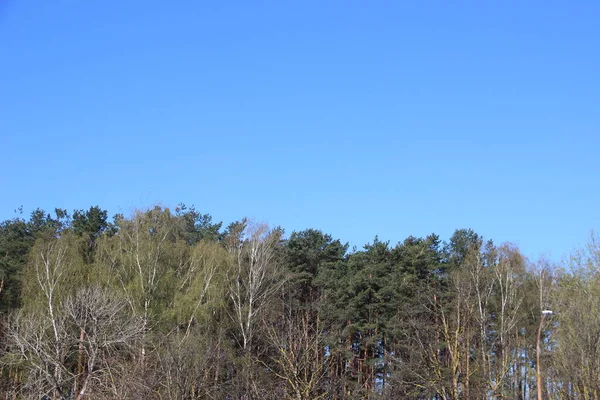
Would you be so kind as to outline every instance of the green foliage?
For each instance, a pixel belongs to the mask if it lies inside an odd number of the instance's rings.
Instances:
[[[547,340],[551,339],[551,345],[555,348],[551,358],[557,378],[561,377],[572,384],[568,387],[557,386],[557,391],[565,398],[598,398],[600,394],[600,317],[600,243],[596,235],[592,234],[587,247],[573,254],[571,261],[571,272],[559,276],[556,283],[556,287],[552,297],[552,306],[556,313],[551,319],[551,324],[555,326]]]
[[[72,228],[73,232],[81,238],[80,243],[80,250],[84,259],[88,264],[92,264],[94,261],[96,242],[100,235],[109,228],[109,224],[107,220],[107,211],[101,209],[97,206],[95,206],[86,211],[78,210],[73,212]]]
[[[338,240],[334,240],[331,236],[314,229],[310,229],[300,232],[293,232],[284,244],[284,264],[292,274],[290,279],[291,285],[289,295],[293,297],[299,306],[313,305],[319,299],[321,288],[317,277],[326,270],[335,269],[338,263],[343,262],[348,246],[343,244]]]
[[[185,204],[181,203],[175,209],[175,213],[179,220],[181,225],[179,235],[190,245],[194,245],[202,240],[207,241],[218,241],[221,237],[220,231],[222,224],[222,222],[212,224],[212,217],[208,214],[202,214],[195,210],[194,206],[188,208]]]
[[[111,280],[111,284],[123,290],[135,311],[142,315],[146,323],[157,322],[161,314],[172,301],[176,286],[176,272],[178,264],[177,241],[178,218],[167,209],[156,207],[146,211],[136,211],[130,219],[120,219],[116,221],[118,225],[118,234],[104,237],[99,243],[102,267],[107,270]]]
[[[543,364],[547,372],[545,389],[549,398],[594,398],[600,395],[599,380],[600,252],[597,237],[562,270],[534,267],[513,244],[496,245],[469,229],[456,230],[445,244],[435,233],[425,237],[410,236],[395,246],[377,237],[361,249],[348,252],[348,245],[314,228],[293,233],[284,241],[282,229],[254,223],[244,218],[224,228],[210,217],[182,204],[174,209],[156,207],[108,219],[108,213],[97,206],[72,212],[57,208],[52,215],[37,208],[28,219],[16,218],[0,223],[0,311],[21,318],[21,325],[5,324],[6,353],[2,359],[1,393],[7,397],[30,396],[39,389],[51,397],[74,397],[87,381],[88,398],[275,398],[351,400],[380,398],[393,399],[526,398],[535,391],[535,343],[541,308],[553,308],[557,313],[542,329]],[[118,347],[93,347],[103,339],[114,337],[126,323],[137,333]],[[117,309],[114,319],[105,311]]]
[[[29,251],[34,241],[33,236],[28,228],[27,222],[19,218],[2,222],[0,228],[0,311],[4,312],[18,308],[21,303],[21,276],[22,270],[26,262]]]
[[[49,301],[56,306],[68,296],[74,294],[77,289],[86,284],[90,283],[90,268],[84,262],[78,250],[77,239],[74,235],[67,233],[59,237],[52,237],[44,236],[38,239],[30,250],[28,260],[23,272],[23,306],[27,309],[47,307]]]
[[[214,316],[222,313],[226,305],[227,289],[226,275],[230,264],[230,256],[221,245],[215,242],[199,241],[190,251],[187,259],[182,263],[182,267],[178,272],[178,278],[177,291],[174,297],[172,311],[177,325],[183,327],[187,331],[197,324],[204,326],[209,326],[213,324]]]

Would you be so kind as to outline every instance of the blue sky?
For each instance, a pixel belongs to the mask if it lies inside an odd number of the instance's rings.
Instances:
[[[292,230],[317,228],[360,247],[376,235],[395,244],[409,235],[422,236],[435,231],[446,240],[456,228],[471,228],[496,242],[513,241],[532,259],[541,254],[556,260],[587,240],[590,230],[600,226],[599,189],[600,107],[600,1],[417,2],[387,1],[241,1],[237,2],[165,1],[0,1],[0,219],[12,218],[21,204],[27,213],[36,207],[78,209],[97,204],[113,213],[159,204],[173,206],[182,201],[226,223],[247,216]]]

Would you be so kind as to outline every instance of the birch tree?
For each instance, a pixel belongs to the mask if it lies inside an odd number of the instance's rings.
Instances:
[[[149,331],[157,320],[160,313],[171,300],[175,292],[175,265],[177,261],[173,253],[176,239],[175,232],[177,225],[177,219],[166,209],[156,207],[150,210],[135,212],[131,219],[122,219],[118,221],[119,231],[113,236],[103,238],[99,245],[102,261],[108,270],[108,278],[112,284],[122,290],[132,311],[141,317],[145,331]],[[142,361],[145,354],[145,347],[141,348]]]
[[[263,308],[282,283],[282,277],[277,268],[275,261],[276,250],[282,235],[281,229],[270,229],[264,224],[244,223],[243,229],[237,231],[236,235],[230,238],[229,250],[232,258],[232,264],[228,275],[229,287],[228,296],[232,303],[232,309],[230,315],[236,326],[239,336],[238,341],[242,349],[247,350],[252,343],[258,317]]]
[[[561,398],[568,399],[574,398],[588,400],[600,398],[600,242],[598,236],[592,235],[586,248],[574,253],[570,262],[570,272],[561,274],[557,283],[558,289],[553,293],[553,299],[556,323],[552,335],[555,345],[551,356],[552,364],[555,369],[555,389]]]
[[[27,302],[22,310],[12,316],[7,325],[7,356],[2,360],[7,365],[25,372],[23,384],[16,393],[27,398],[40,398],[44,396],[61,399],[82,399],[92,391],[92,387],[99,388],[107,383],[103,378],[110,359],[114,359],[115,354],[125,354],[121,345],[131,345],[143,329],[136,319],[124,312],[125,302],[114,293],[109,293],[96,286],[88,287],[80,278],[81,258],[74,239],[66,235],[59,238],[52,238],[38,241],[32,250],[26,276],[28,283],[25,288]]]

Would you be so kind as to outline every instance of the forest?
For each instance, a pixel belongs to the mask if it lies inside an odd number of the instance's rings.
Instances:
[[[4,399],[293,399],[297,400],[406,399],[536,399],[590,399],[600,399],[600,244],[593,233],[584,249],[573,249],[571,258],[559,264],[525,258],[517,246],[509,243],[497,244],[469,229],[457,229],[450,238],[410,236],[395,245],[376,237],[362,248],[355,248],[317,229],[289,232],[244,218],[225,226],[193,208],[182,204],[173,208],[159,206],[109,218],[107,211],[97,206],[71,212],[59,208],[50,213],[37,208],[28,218],[21,214],[0,224],[0,350],[0,393]]]

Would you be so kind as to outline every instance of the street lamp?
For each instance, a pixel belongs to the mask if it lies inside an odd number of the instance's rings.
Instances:
[[[552,315],[554,311],[548,310],[542,310],[542,316],[539,327],[538,331],[537,340],[536,357],[537,361],[536,365],[537,369],[537,388],[538,400],[542,400],[542,378],[541,374],[540,355],[541,350],[540,345],[541,336],[542,328],[544,320],[547,315]]]

